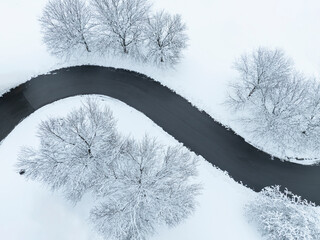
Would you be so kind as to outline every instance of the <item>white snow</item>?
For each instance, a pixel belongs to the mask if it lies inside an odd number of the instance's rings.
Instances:
[[[35,112],[19,124],[0,145],[0,233],[1,239],[12,240],[43,240],[67,240],[71,239],[84,240],[100,240],[100,237],[96,235],[88,221],[89,211],[93,204],[92,199],[87,195],[78,205],[74,206],[63,198],[62,194],[58,192],[53,193],[41,184],[33,181],[27,181],[17,173],[14,166],[17,160],[19,149],[23,146],[37,146],[39,142],[36,136],[36,130],[39,123],[51,116],[64,116],[71,110],[79,106],[84,99],[83,95],[62,100],[46,106]],[[199,176],[197,180],[203,184],[202,194],[198,198],[199,204],[195,213],[183,223],[177,227],[171,229],[161,228],[152,239],[157,240],[175,240],[179,239],[190,240],[198,239],[205,240],[219,239],[230,240],[238,239],[249,240],[256,240],[261,238],[254,228],[248,224],[243,214],[243,205],[256,195],[253,191],[237,183],[220,170],[215,168],[201,157],[199,169]],[[142,138],[146,132],[164,144],[179,144],[176,140],[165,132],[142,113],[117,100],[102,96],[97,96],[99,102],[110,107],[118,121],[117,124],[119,131],[137,138]]]
[[[186,98],[196,106],[206,111],[217,120],[223,124],[230,127],[250,142],[255,142],[248,137],[243,126],[235,121],[233,117],[223,105],[227,92],[227,86],[229,81],[237,75],[231,68],[235,58],[244,52],[262,46],[283,48],[296,63],[298,69],[312,76],[319,77],[320,71],[320,33],[319,29],[320,17],[320,2],[316,0],[264,0],[260,1],[252,0],[173,0],[153,1],[155,10],[165,9],[172,13],[180,13],[188,26],[188,33],[190,38],[189,47],[185,54],[185,59],[173,70],[162,71],[150,66],[138,64],[128,60],[109,58],[99,58],[91,56],[83,56],[66,62],[62,62],[50,56],[47,52],[41,40],[40,26],[37,20],[41,15],[42,9],[46,2],[45,0],[34,0],[30,1],[18,0],[1,0],[0,8],[0,95],[18,84],[26,81],[35,76],[57,68],[74,65],[88,64],[94,64],[134,70],[145,74],[166,85]],[[280,152],[274,149],[264,149],[272,154],[281,156]]]

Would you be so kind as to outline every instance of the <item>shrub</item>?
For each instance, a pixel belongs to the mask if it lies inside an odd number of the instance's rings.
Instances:
[[[319,211],[313,203],[301,199],[301,197],[294,194],[286,189],[282,193],[280,190],[280,186],[265,187],[253,201],[246,205],[245,210],[249,221],[255,223],[260,231],[267,239],[274,240],[309,240],[320,239],[320,230]]]

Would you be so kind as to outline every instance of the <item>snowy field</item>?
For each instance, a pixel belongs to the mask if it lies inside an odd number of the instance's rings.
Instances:
[[[249,141],[253,139],[246,138],[245,131],[234,119],[223,104],[227,94],[229,82],[236,77],[236,73],[232,68],[233,61],[244,52],[262,46],[282,48],[295,61],[297,68],[310,76],[320,78],[320,33],[319,29],[320,17],[320,3],[316,0],[264,0],[260,1],[250,0],[170,0],[154,1],[154,10],[165,9],[171,13],[179,13],[188,26],[189,46],[181,63],[173,70],[164,71],[128,60],[87,55],[63,62],[49,55],[41,39],[40,25],[37,21],[47,0],[0,0],[0,96],[11,88],[36,76],[58,68],[76,65],[91,64],[129,69],[146,74],[177,92],[198,107],[204,110],[221,123],[233,129]],[[53,193],[38,182],[27,181],[16,172],[14,166],[21,146],[37,145],[36,129],[40,121],[52,116],[64,116],[72,109],[81,105],[82,97],[73,97],[55,103],[42,108],[23,121],[0,145],[0,227],[1,239],[10,240],[57,240],[77,239],[82,240],[102,240],[92,229],[87,219],[92,205],[92,200],[87,195],[76,207],[66,201],[59,192]],[[237,239],[242,240],[261,239],[254,227],[248,224],[243,214],[243,205],[255,197],[256,193],[234,181],[223,172],[213,167],[202,158],[199,168],[199,180],[203,185],[202,195],[198,197],[199,204],[196,213],[175,229],[160,229],[152,239],[157,240],[195,239],[208,240],[216,239],[231,240]],[[177,144],[177,141],[141,113],[119,101],[106,97],[99,96],[100,103],[109,105],[118,123],[119,131],[140,139],[145,133],[149,133],[165,144]],[[264,150],[276,154],[267,145]],[[313,162],[303,162],[308,165]]]
[[[67,62],[62,62],[50,56],[41,40],[40,26],[38,20],[46,1],[42,0],[25,1],[21,0],[0,0],[0,7],[0,95],[11,88],[38,75],[60,67],[85,64],[94,64],[129,69],[144,73],[174,90],[186,98],[195,105],[206,111],[217,120],[223,124],[230,127],[251,142],[253,140],[245,136],[245,129],[235,121],[223,104],[226,96],[228,83],[236,76],[236,72],[231,68],[234,61],[242,53],[253,49],[259,46],[278,47],[284,49],[288,55],[292,57],[298,69],[310,76],[319,77],[320,69],[320,32],[318,28],[320,20],[320,5],[318,0],[285,0],[281,1],[275,0],[262,1],[248,0],[239,1],[235,0],[171,0],[153,1],[155,10],[165,9],[170,12],[181,14],[188,27],[189,47],[185,53],[185,57],[181,64],[174,70],[161,71],[150,66],[142,65],[121,59],[109,58],[99,58],[92,56],[83,56],[78,59],[72,59]],[[264,145],[264,150],[276,155],[280,154],[269,147]]]
[[[93,203],[87,195],[78,205],[74,206],[63,198],[62,194],[58,192],[53,193],[43,185],[37,182],[27,181],[16,172],[15,167],[19,150],[22,146],[37,146],[39,140],[36,136],[36,130],[39,123],[51,116],[64,116],[71,110],[80,106],[84,99],[83,95],[61,100],[40,109],[20,123],[0,145],[0,214],[0,227],[1,239],[12,240],[36,240],[40,239],[53,240],[67,240],[71,239],[84,240],[100,240],[99,236],[95,234],[87,220]],[[202,158],[199,167],[199,176],[197,180],[203,184],[202,194],[197,198],[199,204],[194,215],[187,219],[184,223],[173,229],[161,228],[152,240],[174,240],[178,239],[191,240],[197,239],[206,240],[218,239],[231,240],[237,239],[242,240],[256,240],[260,238],[254,227],[249,225],[243,215],[243,205],[256,195],[253,191],[235,182],[220,170],[213,167]],[[143,137],[147,133],[157,138],[161,143],[170,145],[179,144],[176,140],[165,132],[144,115],[136,110],[121,102],[108,97],[98,96],[98,102],[109,106],[117,120],[118,130],[125,135],[129,134],[138,139]]]

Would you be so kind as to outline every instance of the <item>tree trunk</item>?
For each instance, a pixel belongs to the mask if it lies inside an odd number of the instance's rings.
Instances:
[[[84,42],[87,52],[91,52],[91,50],[90,50],[88,45],[86,41],[84,41]]]
[[[124,38],[122,39],[123,43],[122,42],[124,54],[128,54],[127,45],[125,39]]]
[[[248,96],[248,98],[250,98],[256,89],[256,85],[250,92]]]
[[[82,34],[82,39],[87,51],[87,52],[91,52],[91,50],[90,50],[88,45],[83,35]]]

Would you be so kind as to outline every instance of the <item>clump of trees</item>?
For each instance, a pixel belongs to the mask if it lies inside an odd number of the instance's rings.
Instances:
[[[182,21],[180,15],[171,15],[163,11],[155,14],[151,14],[151,5],[148,0],[91,0],[88,5],[84,0],[50,0],[46,6],[40,20],[44,37],[44,41],[51,53],[59,57],[69,57],[83,52],[94,52],[100,54],[109,54],[121,56],[128,56],[132,57],[136,60],[155,63],[160,66],[173,66],[181,60],[182,56],[182,52],[187,46],[186,26]]]
[[[140,141],[125,137],[119,134],[116,129],[116,122],[109,107],[103,109],[94,101],[89,99],[81,108],[73,111],[64,118],[52,118],[41,123],[39,129],[40,145],[38,149],[32,148],[26,148],[22,149],[17,166],[20,174],[27,178],[43,182],[53,190],[62,190],[65,194],[66,198],[76,203],[87,193],[92,193],[99,203],[91,210],[90,218],[97,230],[107,239],[144,239],[156,231],[159,225],[175,226],[188,217],[195,209],[196,203],[195,198],[201,187],[192,180],[197,174],[197,166],[198,160],[180,146],[163,146],[154,139],[146,136]]]
[[[267,239],[274,240],[282,239],[285,240],[294,240],[303,239],[307,240],[320,239],[320,230],[319,209],[316,208],[314,204],[306,200],[302,200],[300,196],[295,195],[286,189],[282,193],[279,186],[265,187],[257,196],[254,200],[248,203],[245,208],[246,215],[250,221],[257,225],[258,229]]]
[[[296,156],[300,156],[311,152],[314,153],[318,151],[320,144],[320,138],[318,137],[320,132],[320,106],[319,97],[320,83],[303,75],[295,70],[293,63],[285,54],[282,50],[276,49],[259,48],[251,53],[242,55],[235,63],[235,68],[240,76],[231,83],[231,89],[228,101],[229,106],[240,114],[240,121],[245,125],[248,132],[253,137],[253,141],[259,145],[271,144],[282,152],[282,158],[290,153]]]

